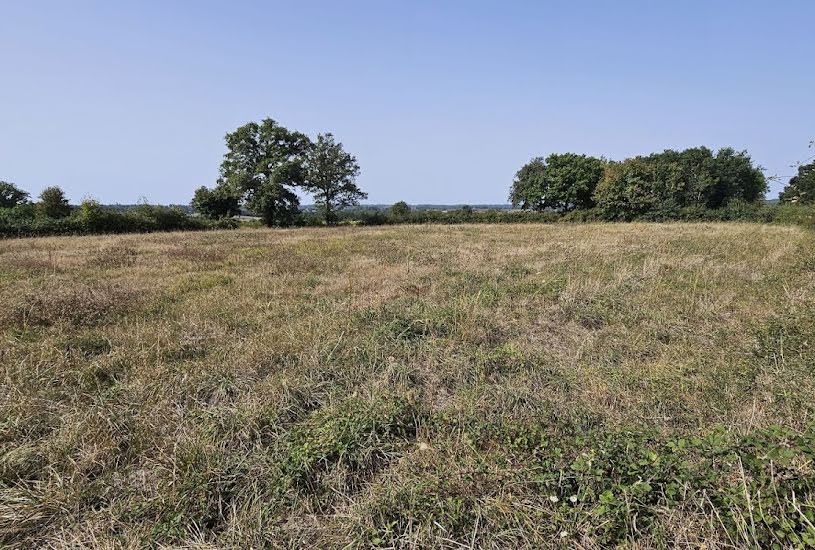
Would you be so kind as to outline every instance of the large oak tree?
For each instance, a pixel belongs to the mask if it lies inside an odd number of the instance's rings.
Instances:
[[[259,215],[267,226],[284,226],[293,224],[299,216],[299,199],[294,190],[305,183],[306,175],[305,160],[311,146],[309,138],[303,133],[289,130],[270,118],[266,118],[260,123],[251,122],[226,135],[227,152],[221,165],[218,186],[226,196],[232,191],[243,200],[249,209]]]
[[[564,211],[594,207],[593,195],[595,188],[603,176],[605,161],[597,158],[570,153],[549,155],[546,159],[537,156],[519,170],[512,185],[509,199],[514,206],[541,211],[549,209]]]

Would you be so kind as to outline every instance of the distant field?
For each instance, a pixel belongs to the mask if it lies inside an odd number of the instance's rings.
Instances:
[[[815,235],[799,228],[748,224],[558,224],[264,230],[0,241],[0,546],[98,547],[193,546],[200,548],[295,547],[605,547],[622,544],[635,548],[706,544],[708,548],[815,545]]]

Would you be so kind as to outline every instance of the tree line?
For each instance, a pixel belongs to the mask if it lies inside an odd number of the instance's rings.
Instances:
[[[577,210],[594,210],[599,217],[609,220],[628,220],[661,216],[679,215],[682,210],[716,210],[736,201],[755,203],[763,200],[768,188],[767,180],[759,167],[755,166],[747,153],[724,147],[715,153],[706,147],[697,147],[679,151],[669,150],[616,162],[584,155],[570,153],[534,158],[517,172],[510,191],[510,200],[514,206],[540,211],[548,210],[565,213]]]
[[[519,169],[510,187],[509,201],[521,212],[475,211],[468,206],[452,211],[413,211],[403,200],[384,211],[353,208],[368,196],[355,182],[361,170],[358,162],[331,133],[320,134],[313,140],[301,132],[290,130],[268,117],[259,123],[250,122],[225,135],[226,149],[215,186],[198,188],[190,202],[198,216],[190,216],[179,208],[145,205],[123,213],[103,206],[93,199],[85,199],[79,207],[72,207],[60,187],[47,187],[34,202],[28,193],[11,183],[0,181],[0,236],[134,232],[237,227],[234,217],[244,211],[257,215],[266,226],[324,225],[337,223],[374,225],[408,223],[504,223],[515,222],[669,220],[744,220],[815,224],[811,209],[790,209],[783,205],[815,205],[815,157],[802,161],[780,195],[781,207],[764,204],[769,180],[746,152],[724,147],[715,152],[706,147],[672,150],[615,161],[570,152],[534,158]],[[299,196],[310,193],[318,210],[314,213],[302,211]]]
[[[742,216],[751,209],[739,207],[740,203],[755,205],[762,202],[768,189],[768,179],[745,151],[723,148],[715,152],[705,146],[677,151],[672,150],[616,161],[573,153],[555,154],[534,158],[517,172],[510,189],[509,199],[514,207],[531,212],[570,215],[570,219],[625,220],[644,219],[729,219],[730,215]],[[301,132],[291,131],[269,118],[259,123],[250,122],[225,136],[227,150],[220,168],[220,175],[214,189],[202,187],[194,194],[192,205],[200,214],[213,219],[223,219],[245,210],[260,216],[265,224],[271,226],[358,221],[369,224],[438,221],[464,222],[492,216],[468,211],[429,214],[406,212],[404,202],[383,213],[349,209],[368,196],[355,183],[360,169],[355,157],[347,153],[331,134],[320,134],[314,142]],[[815,203],[815,163],[800,165],[798,175],[792,178],[780,197],[783,202],[805,204]],[[319,213],[317,217],[303,215],[299,208],[298,191],[313,194]],[[711,213],[726,207],[729,212]],[[756,218],[773,216],[763,213]]]

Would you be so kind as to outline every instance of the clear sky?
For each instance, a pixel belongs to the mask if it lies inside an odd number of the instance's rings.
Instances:
[[[505,203],[514,172],[533,156],[572,151],[618,159],[664,149],[702,145],[746,149],[768,172],[789,176],[791,163],[814,153],[806,147],[815,136],[815,0],[598,1],[476,1],[411,0],[248,2],[170,1],[46,1],[0,0],[0,180],[12,181],[36,194],[46,185],[61,185],[75,202],[88,194],[106,203],[132,203],[142,197],[157,203],[187,203],[195,187],[214,184],[224,150],[223,135],[246,122],[267,117],[310,135],[330,130],[358,159],[363,170],[359,182],[372,203]],[[769,196],[775,197],[781,186],[775,183]]]

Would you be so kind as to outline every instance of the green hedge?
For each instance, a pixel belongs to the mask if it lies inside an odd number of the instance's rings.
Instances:
[[[126,233],[137,233],[167,231],[189,231],[222,228],[236,228],[239,223],[233,220],[212,221],[188,215],[180,209],[158,206],[146,205],[124,212],[105,208],[93,203],[87,203],[76,209],[67,217],[59,218],[51,218],[43,215],[25,205],[10,209],[0,210],[0,237],[18,237]]]
[[[347,210],[339,214],[339,224],[346,225],[436,224],[483,223],[578,223],[612,221],[599,209],[577,210],[564,214],[552,211],[539,212],[520,210],[493,210],[479,211],[463,208],[449,211],[431,210],[412,211],[402,215],[395,215],[388,211],[364,210]],[[711,209],[696,207],[675,208],[667,205],[629,221],[667,222],[671,221],[700,222],[715,222],[734,221],[801,225],[815,228],[815,207],[787,204],[750,203],[741,201],[735,201],[721,208]],[[317,226],[325,224],[318,215],[310,213],[303,216],[301,224],[307,226]]]

